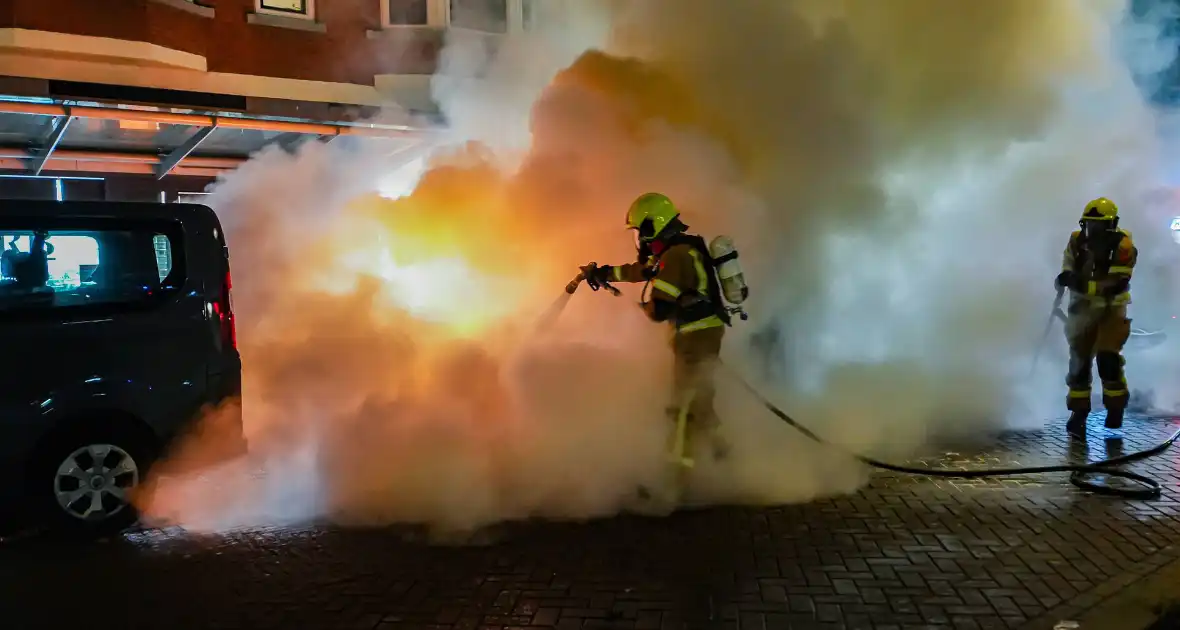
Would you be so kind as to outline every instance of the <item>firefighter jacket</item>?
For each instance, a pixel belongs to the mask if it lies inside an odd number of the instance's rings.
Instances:
[[[701,238],[687,235],[678,235],[661,254],[629,264],[612,266],[610,274],[615,282],[651,282],[651,300],[643,304],[645,312],[654,321],[670,320],[677,332],[688,332],[727,325],[725,313],[711,260]]]
[[[1070,290],[1070,305],[1072,309],[1083,308],[1104,308],[1108,306],[1121,306],[1131,303],[1130,281],[1137,258],[1137,250],[1129,231],[1118,229],[1109,246],[1100,249],[1089,244],[1080,230],[1075,230],[1071,235],[1063,253],[1062,271],[1069,271],[1075,274],[1077,282]]]

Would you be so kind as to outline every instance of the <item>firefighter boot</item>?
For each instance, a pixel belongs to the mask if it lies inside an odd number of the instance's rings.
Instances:
[[[1120,429],[1123,424],[1124,409],[1120,408],[1108,408],[1105,421],[1105,428],[1110,429]]]
[[[1088,417],[1088,412],[1080,410],[1073,410],[1066,424],[1066,432],[1073,438],[1085,441],[1087,432],[1086,422]]]
[[[1124,360],[1118,352],[1110,351],[1099,351],[1096,358],[1099,375],[1102,380],[1103,388],[1103,405],[1108,410],[1104,426],[1108,429],[1118,429],[1122,427],[1124,411],[1127,405],[1129,397],[1126,380],[1123,370]]]

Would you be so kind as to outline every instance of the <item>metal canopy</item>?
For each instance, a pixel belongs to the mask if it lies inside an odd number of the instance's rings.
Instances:
[[[158,179],[162,179],[170,172],[185,158],[196,149],[201,143],[205,141],[216,128],[216,126],[201,127],[187,140],[181,145],[162,158],[161,163],[155,167],[155,174]]]
[[[254,153],[272,144],[292,152],[308,140],[329,141],[341,135],[389,142],[396,147],[419,142],[433,134],[433,130],[387,125],[340,123],[244,116],[231,112],[208,113],[125,106],[101,106],[96,103],[63,103],[7,99],[0,95],[0,171],[16,171],[35,175],[48,172],[131,173],[153,174],[159,180],[170,174],[212,176],[236,167]]]
[[[53,118],[51,130],[42,145],[30,151],[32,162],[29,167],[30,174],[39,175],[50,157],[59,144],[61,140],[74,118],[68,114]]]

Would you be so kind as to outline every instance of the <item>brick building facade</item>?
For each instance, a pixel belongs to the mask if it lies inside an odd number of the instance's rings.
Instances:
[[[528,28],[538,3],[565,0],[101,0],[0,0],[0,196],[44,195],[45,190],[112,197],[83,182],[117,180],[123,183],[103,186],[122,195],[171,197],[204,184],[269,143],[292,147],[311,138],[328,142],[340,136],[365,135],[399,145],[420,140],[425,127],[440,123],[428,88],[448,29],[463,29],[496,37]],[[391,103],[417,114],[413,124],[381,125],[362,122]],[[69,187],[15,181],[32,176],[55,178],[70,176]]]

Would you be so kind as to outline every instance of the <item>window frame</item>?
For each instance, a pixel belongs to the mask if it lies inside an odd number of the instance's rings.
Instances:
[[[59,306],[28,306],[13,308],[0,308],[0,323],[21,323],[43,321],[71,322],[110,318],[117,315],[155,311],[174,303],[182,296],[191,279],[182,221],[164,218],[117,218],[95,217],[41,216],[31,215],[6,215],[0,219],[0,233],[31,231],[41,229],[51,232],[116,232],[123,231],[140,232],[151,231],[155,234],[163,234],[169,238],[171,265],[169,275],[177,274],[174,281],[167,286],[163,286],[153,295],[133,302],[105,302]]]
[[[455,0],[442,0],[443,8],[445,12],[445,20],[447,27],[471,33],[476,33],[487,36],[504,36],[519,32],[514,26],[514,22],[518,24],[520,16],[520,11],[514,11],[514,6],[519,9],[519,0],[505,0],[506,19],[505,30],[501,32],[488,30],[466,26],[455,25],[453,21],[453,14],[452,5]]]
[[[539,0],[506,0],[507,28],[503,33],[464,26],[455,25],[452,20],[451,0],[427,0],[427,24],[395,24],[390,21],[390,8],[391,0],[380,0],[380,16],[382,30],[411,29],[421,29],[425,28],[438,29],[452,28],[468,32],[492,36],[503,36],[532,31],[524,22],[524,2],[529,1],[534,2],[534,21],[536,18],[536,4]]]
[[[391,0],[380,0],[381,21],[382,29],[390,30],[393,29],[412,29],[435,28],[443,26],[446,22],[446,14],[440,10],[440,3],[436,0],[425,0],[427,7],[427,22],[424,24],[405,24],[393,23],[390,18]]]
[[[270,8],[264,6],[265,0],[254,0],[254,12],[258,14],[269,15],[311,21],[316,21],[316,4],[315,0],[303,0],[306,10],[302,12],[283,9]]]
[[[519,32],[527,33],[532,32],[535,28],[538,12],[538,0],[510,0],[517,8],[517,13],[516,18],[519,24]],[[526,5],[532,8],[531,14],[532,20],[531,25],[525,18],[526,13],[525,8]]]

